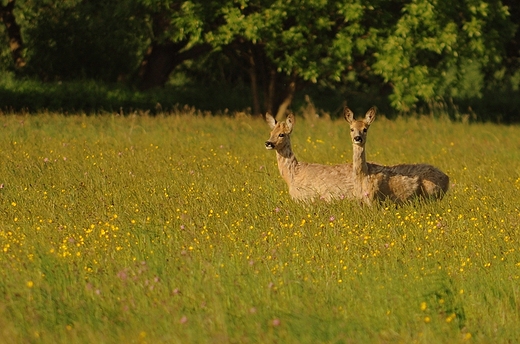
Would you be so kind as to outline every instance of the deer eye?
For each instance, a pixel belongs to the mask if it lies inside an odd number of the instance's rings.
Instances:
[[[279,137],[284,137],[285,135],[286,134],[283,133],[279,134]]]
[[[352,128],[349,130],[352,132],[355,130]]]
[[[367,128],[364,128],[363,131],[365,134],[367,132]]]

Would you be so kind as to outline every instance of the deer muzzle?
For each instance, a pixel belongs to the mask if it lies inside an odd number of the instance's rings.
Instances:
[[[266,141],[265,144],[266,149],[274,149],[275,147],[274,143],[273,143],[270,141]]]
[[[361,144],[363,142],[363,138],[360,136],[356,136],[353,138],[353,142],[357,144]]]

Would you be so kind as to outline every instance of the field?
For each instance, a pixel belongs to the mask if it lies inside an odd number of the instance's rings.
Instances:
[[[381,163],[428,162],[449,174],[452,187],[443,200],[429,203],[417,202],[399,207],[389,204],[370,208],[346,201],[305,205],[292,202],[276,165],[275,153],[264,148],[270,132],[264,120],[241,115],[228,118],[191,113],[155,116],[65,115],[54,113],[0,115],[0,342],[11,343],[491,343],[514,343],[520,336],[520,127],[489,124],[464,124],[431,117],[387,119],[379,116],[371,127],[367,145],[367,159]],[[331,164],[352,161],[349,128],[345,121],[299,117],[292,136],[293,149],[299,160]]]

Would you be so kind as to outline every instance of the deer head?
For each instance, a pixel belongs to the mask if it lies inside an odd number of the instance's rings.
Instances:
[[[274,149],[279,150],[286,147],[290,144],[290,135],[292,131],[295,119],[292,113],[287,116],[286,120],[281,122],[277,122],[271,114],[267,113],[266,116],[266,120],[272,130],[270,136],[269,140],[265,142],[266,149]]]
[[[359,146],[363,147],[365,145],[368,129],[370,125],[375,119],[377,108],[373,107],[368,110],[363,120],[354,120],[354,113],[347,107],[345,107],[344,112],[344,116],[347,121],[350,125],[350,134],[352,139],[352,143]]]

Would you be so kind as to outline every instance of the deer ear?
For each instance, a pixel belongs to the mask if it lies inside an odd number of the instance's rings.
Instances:
[[[268,114],[267,112],[265,117],[267,122],[271,129],[274,129],[277,123],[276,119],[269,113]]]
[[[352,123],[354,120],[354,113],[347,107],[345,107],[344,110],[344,114],[343,114],[345,119],[348,123]]]
[[[290,134],[292,131],[295,120],[294,114],[292,113],[290,113],[287,117],[285,121],[286,124],[289,131],[288,133]]]
[[[364,122],[368,125],[370,125],[374,120],[376,116],[377,109],[374,105],[374,107],[370,108],[367,112],[365,116]]]

